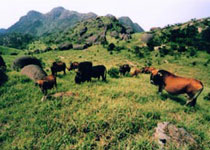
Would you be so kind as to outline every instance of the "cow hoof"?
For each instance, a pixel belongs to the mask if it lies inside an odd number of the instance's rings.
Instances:
[[[187,101],[186,106],[194,107],[196,105],[192,102],[188,102]]]
[[[42,102],[46,100],[47,98],[47,96],[43,96],[41,100]]]

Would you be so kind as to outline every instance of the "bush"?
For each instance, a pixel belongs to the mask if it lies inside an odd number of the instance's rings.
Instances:
[[[208,93],[208,95],[204,97],[204,99],[210,101],[210,93]]]
[[[170,50],[167,49],[166,46],[163,46],[163,47],[159,49],[160,55],[161,57],[165,57],[163,56],[168,55]]]
[[[145,62],[145,66],[152,66],[152,59],[147,59]]]
[[[204,64],[204,66],[208,66],[209,63],[210,65],[210,59],[208,59]]]
[[[184,44],[183,44],[179,46],[178,52],[186,52],[187,50]]]
[[[192,57],[197,55],[197,50],[196,49],[192,47],[192,49],[191,47],[189,51],[190,53],[191,58]]]
[[[142,52],[140,47],[138,46],[134,46],[134,52],[136,55],[137,56],[140,58],[143,58],[144,57],[144,53]]]
[[[108,71],[108,75],[109,73],[110,77],[115,78],[119,78],[119,69],[114,67],[110,68]]]
[[[116,46],[112,43],[111,42],[108,46],[108,51],[110,51],[114,50]]]

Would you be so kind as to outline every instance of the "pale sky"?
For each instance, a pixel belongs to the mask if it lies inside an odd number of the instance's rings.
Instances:
[[[210,17],[210,0],[0,0],[0,28],[7,28],[12,25],[19,20],[20,17],[26,15],[28,11],[33,10],[38,11],[42,13],[46,13],[50,11],[53,7],[63,6],[65,9],[77,11],[81,13],[93,12],[100,16],[108,14],[111,14],[117,17],[125,16],[129,16],[133,21],[138,23],[144,30],[148,30],[152,27],[163,27],[169,24],[180,23],[188,21],[194,18],[200,19],[198,18]]]

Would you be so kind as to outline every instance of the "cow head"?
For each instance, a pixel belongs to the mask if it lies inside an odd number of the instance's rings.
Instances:
[[[150,83],[156,85],[161,85],[163,81],[163,74],[157,70],[153,70],[150,77]]]
[[[70,71],[74,69],[77,69],[79,64],[78,62],[72,62],[74,63],[70,62],[70,67],[67,69]]]
[[[52,75],[55,75],[56,73],[56,68],[53,66],[51,66],[51,69],[50,67]]]

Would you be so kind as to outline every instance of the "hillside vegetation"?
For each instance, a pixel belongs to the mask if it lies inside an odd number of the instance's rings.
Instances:
[[[193,19],[192,20],[188,22],[183,24],[179,24],[168,26],[162,29],[158,29],[153,31],[152,34],[153,34],[153,38],[148,42],[148,45],[150,49],[154,49],[154,47],[158,48],[165,53],[169,53],[173,54],[178,52],[179,53],[183,52],[190,51],[191,55],[195,55],[196,51],[198,50],[202,51],[206,51],[210,54],[210,48],[209,50],[210,44],[210,18],[203,18],[205,19],[201,19],[197,20]]]

